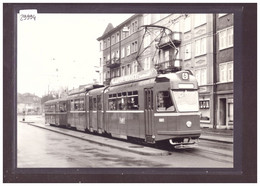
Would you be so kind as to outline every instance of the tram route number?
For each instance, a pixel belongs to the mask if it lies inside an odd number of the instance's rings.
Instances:
[[[20,21],[33,20],[35,21],[36,19],[36,15],[30,14],[21,14],[20,17]]]

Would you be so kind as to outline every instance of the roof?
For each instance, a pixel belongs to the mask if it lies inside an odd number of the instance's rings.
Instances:
[[[114,29],[113,25],[111,24],[113,23],[109,23],[106,28],[103,34],[104,35],[105,35],[110,32],[110,31]]]
[[[101,37],[97,38],[98,42],[99,41],[106,37],[113,32],[124,26],[126,23],[139,16],[143,14],[135,14],[129,18],[114,28],[111,29],[111,26],[109,29],[109,25],[111,24],[113,26],[110,22],[108,25],[105,31]]]

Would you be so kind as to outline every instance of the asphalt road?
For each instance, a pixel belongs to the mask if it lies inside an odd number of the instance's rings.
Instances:
[[[18,118],[17,145],[17,167],[20,168],[145,168],[215,168],[233,168],[232,144],[228,146],[221,144],[210,142],[201,141],[199,146],[193,149],[177,150],[172,151],[167,155],[162,156],[158,155],[152,156],[148,156],[135,153],[90,142],[80,139],[32,126],[25,123],[21,123]],[[137,145],[133,145],[134,148],[143,148]]]

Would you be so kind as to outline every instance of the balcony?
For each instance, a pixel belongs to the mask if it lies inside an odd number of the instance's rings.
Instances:
[[[155,65],[156,68],[159,73],[175,72],[181,70],[181,63],[182,59],[172,59],[174,60],[165,61]]]
[[[173,43],[177,48],[181,43],[181,32],[174,32],[172,33],[167,36],[162,37],[162,38],[160,42],[159,44],[158,42],[158,48],[161,49],[167,50],[168,49],[173,47]]]
[[[108,68],[116,68],[120,66],[120,60],[117,58],[113,58],[113,59],[106,61],[106,64]]]

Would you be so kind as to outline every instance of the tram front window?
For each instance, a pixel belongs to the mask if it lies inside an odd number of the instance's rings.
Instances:
[[[189,91],[186,90],[182,91],[171,91],[172,93],[172,98],[173,96],[176,102],[177,106],[177,107],[180,112],[192,112],[199,111],[199,105],[198,96],[198,92],[196,91]]]
[[[172,101],[171,97],[169,93],[169,91],[160,91],[159,93],[158,91],[157,98],[157,111],[175,111],[175,108]]]

